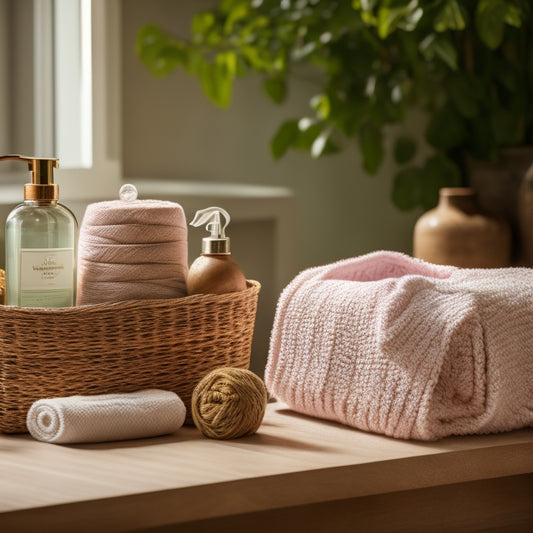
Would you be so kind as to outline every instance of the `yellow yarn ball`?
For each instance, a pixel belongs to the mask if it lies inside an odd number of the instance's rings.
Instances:
[[[267,401],[267,390],[262,380],[255,374],[249,370],[227,367],[222,367],[212,371],[202,378],[193,391],[191,408],[193,420],[197,428],[207,437],[218,439],[230,439],[254,434],[261,424],[265,412]]]

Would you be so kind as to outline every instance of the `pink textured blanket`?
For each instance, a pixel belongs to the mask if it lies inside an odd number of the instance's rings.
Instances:
[[[375,252],[367,255],[304,271],[287,286],[278,302],[265,378],[269,392],[299,412],[399,438],[431,440],[451,435],[499,432],[533,425],[533,269],[521,268],[493,269],[466,269],[433,265],[396,252]]]

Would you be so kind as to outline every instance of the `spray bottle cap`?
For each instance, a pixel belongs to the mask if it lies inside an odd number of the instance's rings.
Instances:
[[[28,168],[32,173],[32,182],[24,185],[24,200],[49,201],[58,200],[59,196],[59,188],[57,184],[54,184],[53,169],[58,167],[58,158],[44,158],[24,156],[16,154],[8,154],[10,155],[0,156],[0,161],[5,160],[14,160],[23,161],[28,163]]]
[[[231,220],[228,212],[219,207],[209,207],[205,209],[197,211],[190,225],[197,227],[206,223],[206,230],[210,231],[211,235],[202,239],[202,254],[230,254],[230,239],[225,234],[225,229]],[[225,219],[225,223],[222,227],[220,217],[221,213]]]

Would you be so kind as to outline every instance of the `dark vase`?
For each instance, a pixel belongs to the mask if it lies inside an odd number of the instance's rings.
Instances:
[[[518,259],[518,263],[523,266],[533,267],[533,165],[531,165],[525,175],[520,188],[518,202],[518,224],[520,248],[520,253]]]
[[[479,205],[489,213],[504,217],[509,223],[511,227],[513,255],[512,262],[517,264],[533,266],[532,252],[523,250],[525,244],[529,247],[533,246],[531,239],[532,232],[529,228],[530,221],[533,215],[527,212],[533,207],[529,198],[532,193],[528,190],[533,184],[523,184],[526,173],[533,163],[533,146],[526,145],[502,148],[497,161],[480,161],[470,157],[466,159],[469,184],[476,190]]]
[[[502,149],[497,161],[480,161],[470,157],[466,159],[469,185],[477,192],[477,200],[480,206],[489,212],[506,218],[512,226],[518,226],[518,216],[517,205],[519,200],[522,181],[526,173],[533,162],[533,146],[516,146]]]
[[[415,224],[413,243],[413,256],[434,263],[469,268],[492,268],[509,266],[511,261],[511,233],[509,225],[504,218],[492,215],[481,209],[477,203],[475,191],[470,188],[442,188],[440,192],[438,206],[423,214]]]

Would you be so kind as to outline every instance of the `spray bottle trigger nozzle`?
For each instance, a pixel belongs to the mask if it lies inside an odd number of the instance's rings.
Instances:
[[[219,207],[209,207],[205,209],[197,211],[190,225],[195,226],[200,226],[206,223],[206,229],[211,235],[202,239],[202,254],[221,254],[230,255],[230,239],[225,234],[225,229],[230,221],[230,216],[228,212]],[[224,225],[221,224],[220,214],[226,219]]]
[[[210,232],[212,238],[222,239],[225,238],[225,229],[228,225],[231,219],[229,213],[220,207],[210,207],[197,211],[194,218],[189,224],[196,227],[206,224],[206,230]],[[225,220],[223,227],[220,218],[221,213]]]

